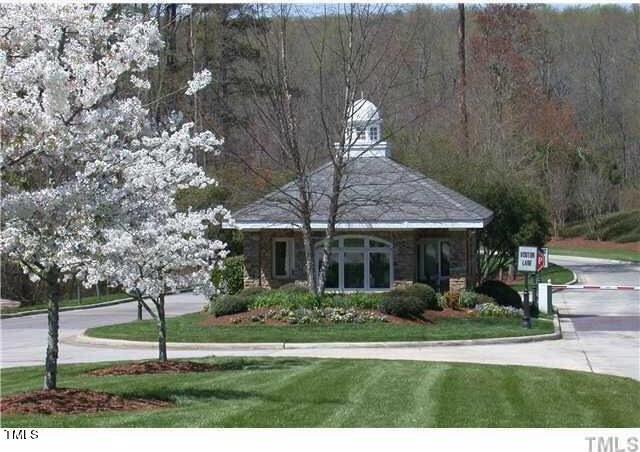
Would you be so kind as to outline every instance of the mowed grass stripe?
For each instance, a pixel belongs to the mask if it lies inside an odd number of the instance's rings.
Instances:
[[[60,386],[79,387],[131,396],[161,398],[176,401],[176,407],[159,410],[94,414],[45,416],[41,415],[3,416],[2,427],[327,427],[638,427],[640,423],[640,382],[625,378],[577,372],[527,367],[405,361],[273,358],[209,358],[194,360],[232,365],[233,370],[199,373],[102,377],[88,377],[84,373],[97,365],[64,365],[60,367]],[[41,367],[4,369],[1,375],[3,394],[39,389],[41,384]]]

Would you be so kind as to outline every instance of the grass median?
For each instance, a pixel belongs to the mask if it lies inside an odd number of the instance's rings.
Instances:
[[[60,308],[84,306],[95,304],[122,299],[130,298],[130,296],[122,292],[117,292],[119,293],[106,294],[98,296],[91,296],[78,299],[77,298],[60,300],[59,304]],[[0,308],[0,313],[5,314],[9,314],[35,310],[48,309],[48,303],[39,303],[41,304],[27,305],[16,307],[7,307]]]
[[[87,376],[86,372],[101,365],[60,365],[59,386],[104,391],[127,397],[160,399],[172,402],[173,407],[139,411],[62,415],[3,415],[2,428],[21,427],[255,427],[637,427],[640,423],[640,383],[631,379],[579,372],[528,367],[406,361],[256,358],[196,360],[214,363],[235,363],[221,371],[194,373],[96,377]],[[42,369],[38,367],[3,369],[1,379],[4,396],[40,388]]]
[[[281,342],[316,342],[423,341],[506,337],[553,333],[553,322],[549,319],[533,319],[532,329],[523,329],[518,318],[471,317],[438,319],[432,323],[408,324],[377,323],[350,324],[296,325],[279,326],[258,324],[222,325],[206,325],[207,313],[193,313],[167,319],[167,336],[169,342],[216,342],[220,343]],[[156,341],[156,324],[152,321],[144,320],[89,329],[86,334],[95,337],[142,341]]]

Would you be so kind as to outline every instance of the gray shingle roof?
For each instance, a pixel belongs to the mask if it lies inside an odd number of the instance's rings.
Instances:
[[[481,227],[489,222],[493,215],[490,210],[414,170],[386,157],[363,157],[351,160],[346,167],[343,192],[338,217],[338,223],[365,223],[369,224],[424,223],[424,227],[436,227],[440,224],[467,223]],[[292,182],[232,214],[239,228],[250,228],[252,223],[281,223],[296,224],[300,220],[290,202],[291,198],[298,199],[296,185]],[[326,164],[311,173],[309,183],[312,195],[312,222],[326,222],[333,169],[332,164]]]

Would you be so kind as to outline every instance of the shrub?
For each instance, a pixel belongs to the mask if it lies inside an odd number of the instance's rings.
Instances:
[[[417,297],[403,293],[402,290],[388,292],[382,299],[379,306],[379,310],[384,313],[404,318],[412,318],[421,316],[425,309],[425,302]]]
[[[500,281],[491,280],[487,280],[477,287],[475,291],[493,298],[498,305],[505,306],[511,306],[517,308],[522,308],[522,301],[518,292],[508,285]]]
[[[494,299],[486,295],[480,293],[464,290],[459,293],[459,305],[463,307],[471,308],[479,304],[492,303],[496,304]]]
[[[425,309],[439,310],[441,307],[438,301],[436,293],[432,287],[426,284],[419,283],[415,283],[408,286],[404,286],[393,290],[395,291],[402,292],[407,295],[414,296],[420,299],[424,302]]]
[[[305,291],[301,293],[298,291],[284,291],[280,289],[275,289],[259,294],[253,298],[250,304],[250,308],[255,309],[278,307],[291,310],[295,309],[319,307],[322,305],[322,298],[316,296]]]
[[[217,317],[239,313],[247,311],[252,300],[248,297],[237,294],[233,295],[226,294],[218,297],[212,297],[210,304],[209,312]]]
[[[475,311],[481,316],[498,317],[522,317],[523,313],[522,309],[515,308],[511,306],[503,306],[497,305],[493,303],[483,303],[479,304],[475,307]]]
[[[265,293],[268,289],[267,289],[263,287],[256,286],[252,286],[254,287],[249,287],[245,288],[238,292],[238,294],[247,297],[252,298],[252,299],[261,294]]]
[[[381,299],[381,294],[356,292],[352,294],[340,294],[327,297],[323,300],[323,305],[331,307],[349,308],[368,309],[377,309]]]
[[[244,260],[243,256],[233,256],[225,258],[223,268],[216,267],[212,270],[211,277],[212,284],[225,294],[234,294],[243,289],[244,283]]]
[[[294,283],[286,283],[278,288],[279,291],[289,293],[306,294],[310,293],[307,287],[306,286]]]
[[[476,292],[487,295],[494,299],[497,304],[501,306],[510,306],[519,309],[523,309],[523,302],[518,292],[508,285],[500,281],[488,280],[490,281],[486,281],[476,288]],[[538,317],[539,313],[538,306],[533,301],[533,297],[530,295],[530,317]]]
[[[442,302],[443,306],[452,309],[458,309],[460,306],[460,293],[456,291],[448,291],[443,294],[442,298]]]

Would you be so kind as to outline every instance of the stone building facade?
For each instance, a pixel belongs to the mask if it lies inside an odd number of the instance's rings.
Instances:
[[[436,239],[446,240],[450,248],[449,259],[450,269],[447,286],[440,288],[458,291],[474,286],[477,278],[477,254],[475,233],[471,231],[449,231],[445,229],[426,229],[422,230],[396,231],[349,231],[348,236],[364,236],[386,240],[391,243],[392,255],[393,287],[423,281],[418,271],[419,245],[423,240]],[[306,258],[301,233],[290,229],[270,229],[259,231],[247,231],[243,233],[245,262],[244,281],[245,287],[255,287],[276,288],[289,283],[305,284],[307,279],[305,269]],[[278,277],[274,276],[273,255],[273,239],[289,238],[293,239],[294,261],[290,277]],[[314,246],[320,244],[323,236],[319,231],[314,237]]]

